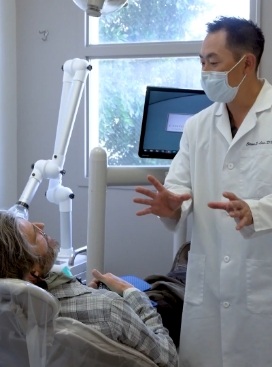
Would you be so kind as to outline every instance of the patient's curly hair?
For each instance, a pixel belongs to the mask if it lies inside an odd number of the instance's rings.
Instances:
[[[0,210],[0,278],[11,278],[24,279],[26,274],[30,273],[34,265],[37,261],[37,257],[32,253],[30,246],[20,231],[19,224],[19,218],[15,217],[10,213],[6,211]]]

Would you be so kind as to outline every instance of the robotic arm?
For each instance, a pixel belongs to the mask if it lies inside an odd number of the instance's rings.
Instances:
[[[52,159],[48,160],[39,160],[34,165],[28,181],[17,203],[10,210],[18,216],[28,219],[28,212],[29,206],[39,186],[43,179],[49,179],[49,184],[46,196],[49,201],[59,206],[60,216],[60,231],[61,237],[60,241],[61,247],[59,257],[69,258],[73,254],[72,237],[72,221],[71,217],[72,209],[72,200],[74,196],[73,192],[69,188],[62,186],[62,176],[65,172],[63,169],[68,146],[73,128],[84,86],[91,66],[86,60],[78,59],[65,61],[63,68],[63,84],[56,136],[54,150]]]

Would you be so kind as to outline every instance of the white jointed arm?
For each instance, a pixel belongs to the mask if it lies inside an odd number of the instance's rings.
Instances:
[[[49,201],[59,206],[60,216],[60,229],[61,237],[60,242],[61,244],[60,257],[69,257],[73,254],[72,237],[72,222],[71,224],[72,200],[74,197],[72,190],[66,187],[62,186],[62,176],[65,172],[63,168],[69,143],[78,109],[87,76],[91,67],[87,60],[81,59],[73,59],[65,62],[63,68],[63,85],[58,120],[56,136],[53,156],[51,160],[40,160],[35,163],[29,179],[17,204],[9,210],[26,219],[28,218],[28,208],[39,186],[43,179],[49,179],[49,184],[46,196]]]

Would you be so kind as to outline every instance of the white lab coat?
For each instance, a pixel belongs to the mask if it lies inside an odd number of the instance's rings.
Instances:
[[[231,135],[230,124],[225,104],[216,103],[188,120],[182,137],[180,150],[173,161],[165,183],[170,190],[179,193],[191,191],[194,201],[184,203],[182,220],[192,210],[193,216],[191,251],[189,255],[186,290],[181,333],[180,356],[180,366],[188,367],[272,367],[272,181],[272,86],[266,81],[256,101],[233,139]],[[241,231],[235,230],[235,222],[224,210],[214,210],[207,207],[207,202],[226,200],[221,196],[224,191],[233,192],[249,204],[255,223]]]

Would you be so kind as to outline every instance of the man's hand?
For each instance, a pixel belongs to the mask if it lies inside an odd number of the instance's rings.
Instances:
[[[239,230],[246,226],[248,226],[252,224],[253,223],[253,219],[252,214],[250,208],[246,202],[240,199],[233,193],[228,192],[224,192],[222,195],[230,201],[222,202],[212,202],[208,203],[208,206],[213,209],[220,209],[224,210],[228,212],[229,216],[235,219],[237,223],[236,229]]]
[[[88,285],[90,287],[97,289],[100,282],[104,283],[109,289],[117,293],[122,296],[124,291],[129,288],[134,288],[134,286],[122,279],[110,273],[103,274],[98,271],[98,270],[94,269],[91,274],[95,277],[94,278]]]
[[[133,201],[134,203],[147,205],[149,207],[137,212],[136,215],[140,216],[148,214],[153,214],[161,217],[165,217],[178,219],[180,215],[180,209],[183,201],[191,199],[191,195],[189,194],[178,195],[173,193],[168,190],[153,176],[149,175],[148,180],[154,187],[158,191],[153,191],[143,187],[136,187],[135,191],[149,198],[135,198]]]

